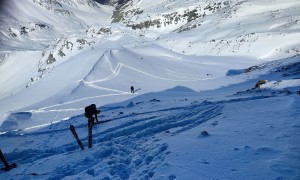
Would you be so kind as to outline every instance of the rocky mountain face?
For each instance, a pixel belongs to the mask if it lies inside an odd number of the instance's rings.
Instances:
[[[162,27],[164,28],[171,27],[175,31],[181,32],[182,31],[186,31],[197,27],[201,25],[197,23],[191,23],[192,21],[204,19],[207,16],[224,12],[230,13],[229,10],[233,7],[239,5],[229,1],[204,1],[201,3],[194,3],[190,4],[187,2],[186,4],[178,3],[165,3],[161,3],[160,11],[156,11],[160,6],[146,8],[138,6],[138,2],[130,1],[117,6],[112,17],[112,22],[117,22],[122,23],[131,28],[135,30],[139,28],[139,30],[152,28],[157,29]]]
[[[60,10],[64,11],[62,3],[65,3],[76,7],[77,5],[77,3],[81,5],[87,5],[93,7],[99,7],[97,3],[93,0],[79,0],[75,1],[71,0],[33,0],[33,2],[43,7],[48,10],[53,10],[59,12]]]
[[[189,54],[199,54],[232,55],[251,56],[260,59],[268,58],[271,59],[279,54],[282,58],[300,54],[299,42],[294,41],[293,37],[300,26],[299,16],[296,12],[300,11],[300,4],[296,2],[284,3],[281,1],[277,1],[272,4],[251,0],[220,0],[216,1],[210,0],[191,0],[187,1],[165,0],[158,1],[154,0],[132,0],[116,6],[112,16],[112,23],[121,24],[143,36],[151,36],[160,39],[157,43],[167,48],[180,53]],[[180,35],[174,40],[170,39],[169,33],[174,33]],[[283,39],[290,39],[288,46],[282,46]],[[260,50],[256,49],[261,46]],[[185,38],[186,36],[191,39]]]
[[[114,5],[112,6],[117,5],[121,5],[126,3],[130,1],[131,0],[94,0],[100,4],[109,5]]]

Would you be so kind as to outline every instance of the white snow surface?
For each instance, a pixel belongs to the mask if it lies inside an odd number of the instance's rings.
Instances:
[[[178,180],[219,179],[300,179],[300,14],[300,0],[263,0],[200,1],[196,0],[133,0],[121,9],[125,14],[120,22],[111,23],[114,7],[101,5],[89,0],[5,0],[1,2],[0,21],[0,147],[9,163],[16,163],[18,167],[6,172],[0,170],[0,179],[141,179]],[[139,29],[131,29],[130,25],[152,20],[165,21],[166,15],[177,13],[181,16],[195,9],[204,16],[189,20],[186,15],[179,22]],[[111,120],[93,127],[93,148],[88,148],[87,120],[84,115],[84,107],[94,103],[100,111],[99,121]],[[69,128],[73,124],[85,148],[81,151]],[[268,80],[258,88],[254,88],[258,80]],[[130,88],[133,84],[136,90],[134,94],[130,93]],[[207,7],[215,7],[214,11]],[[138,8],[138,13],[132,13]]]

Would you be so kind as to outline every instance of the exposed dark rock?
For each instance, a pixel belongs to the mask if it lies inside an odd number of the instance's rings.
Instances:
[[[267,83],[269,81],[265,80],[260,80],[255,84],[255,88],[260,88],[260,86]]]
[[[50,53],[46,62],[48,63],[46,64],[51,64],[55,62],[56,60],[53,55],[54,54]]]

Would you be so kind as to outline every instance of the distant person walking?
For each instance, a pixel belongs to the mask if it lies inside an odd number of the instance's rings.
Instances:
[[[130,89],[131,89],[131,93],[134,93],[134,86],[131,86]]]

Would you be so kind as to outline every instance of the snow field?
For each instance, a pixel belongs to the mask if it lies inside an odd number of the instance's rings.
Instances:
[[[19,167],[6,173],[0,172],[0,179],[169,179],[271,179],[299,179],[299,101],[299,21],[299,2],[276,0],[271,2],[254,0],[240,1],[230,1],[228,6],[222,1],[222,8],[218,10],[205,10],[206,16],[191,21],[187,23],[187,19],[160,28],[152,27],[140,30],[133,30],[124,23],[110,23],[114,8],[106,6],[93,7],[72,0],[56,1],[28,1],[20,3],[15,0],[10,0],[4,13],[0,13],[1,19],[0,76],[0,146],[10,163],[16,162]],[[129,14],[128,19],[137,23],[148,19],[152,20],[174,12],[183,12],[201,6],[213,5],[213,1],[181,1],[133,0],[133,8],[140,8],[143,12]],[[84,107],[93,103],[101,110],[99,120],[112,120],[93,127],[93,149],[87,149],[87,123],[84,114]],[[86,149],[81,151],[69,129],[70,124],[74,125]],[[253,89],[258,80],[268,80],[258,89]],[[47,65],[50,53],[57,59]],[[130,85],[135,85],[136,93],[130,94]],[[181,26],[184,31],[179,33]]]
[[[299,147],[293,143],[298,138],[289,136],[299,129],[299,123],[294,116],[289,115],[297,112],[298,97],[256,97],[242,98],[226,101],[208,102],[210,101],[197,102],[198,93],[194,92],[189,95],[180,89],[170,97],[162,95],[167,92],[146,95],[133,101],[133,106],[125,106],[119,105],[103,107],[100,120],[112,119],[112,121],[93,127],[93,149],[80,150],[68,127],[70,123],[74,124],[78,134],[83,141],[85,147],[87,147],[87,127],[86,120],[83,115],[34,131],[10,133],[2,135],[2,137],[9,137],[12,143],[4,148],[8,152],[14,150],[6,155],[11,161],[18,162],[19,167],[23,166],[28,168],[19,168],[6,174],[14,173],[18,177],[27,177],[36,176],[42,178],[57,178],[61,179],[90,178],[131,179],[142,178],[167,179],[171,177],[181,179],[187,178],[196,179],[200,177],[204,179],[237,178],[246,175],[252,178],[274,178],[297,177],[298,170],[293,164],[296,160],[291,161],[290,157],[298,151]],[[158,99],[154,102],[153,97],[163,96],[163,100]],[[46,168],[40,167],[41,163],[51,165]],[[203,136],[201,132],[208,131],[209,136]],[[22,149],[18,148],[18,143],[22,143]],[[276,106],[280,102],[285,106]],[[281,121],[272,121],[275,117]],[[255,174],[248,170],[255,169]],[[271,109],[264,104],[272,105]],[[186,94],[186,99],[181,99]],[[184,102],[185,106],[179,106]],[[290,173],[282,173],[286,171]]]

